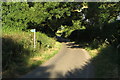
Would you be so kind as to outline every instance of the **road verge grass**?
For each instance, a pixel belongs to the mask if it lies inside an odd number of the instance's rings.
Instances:
[[[93,48],[95,49],[91,48],[91,45],[94,46],[92,44],[89,46],[84,48],[90,53],[90,54],[92,58],[91,61],[93,64],[95,68],[94,67],[95,71],[95,77],[98,78],[118,78],[118,53],[116,52],[117,50],[115,47],[104,43],[100,45],[98,45],[98,48]]]
[[[9,28],[5,29],[3,27],[2,42],[2,68],[3,68],[2,72],[3,78],[13,78],[20,77],[20,76],[25,74],[33,69],[46,61],[55,55],[59,50],[61,46],[61,44],[60,43],[55,41],[55,39],[49,37],[42,33],[38,32],[36,34],[36,47],[34,50],[33,45],[33,34],[32,32],[28,32],[22,31],[18,29],[14,28],[16,29]]]

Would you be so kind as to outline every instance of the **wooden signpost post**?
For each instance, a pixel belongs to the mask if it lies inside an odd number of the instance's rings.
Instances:
[[[34,32],[34,48],[36,48],[36,29],[32,29],[29,31]]]

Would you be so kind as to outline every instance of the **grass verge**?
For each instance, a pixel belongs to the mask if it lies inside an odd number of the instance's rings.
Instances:
[[[104,42],[101,46],[100,44],[99,47],[94,49],[91,48],[91,46],[85,48],[90,54],[92,58],[91,60],[95,68],[94,67],[95,71],[95,75],[96,73],[95,77],[100,78],[118,78],[118,53],[116,51],[118,50],[116,48],[110,45],[106,45]]]
[[[25,74],[26,73],[30,71],[39,65],[43,63],[52,57],[57,53],[60,48],[61,44],[60,43],[55,41],[54,39],[49,37],[42,33],[38,32],[36,34],[36,47],[34,50],[33,45],[33,33],[31,32],[25,32],[18,29],[14,29],[10,28],[6,29],[6,28],[1,31],[3,31],[2,38],[2,68],[3,68],[2,71],[3,78],[15,78]]]

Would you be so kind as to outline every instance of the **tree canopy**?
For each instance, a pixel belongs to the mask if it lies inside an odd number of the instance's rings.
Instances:
[[[2,5],[2,15],[3,27],[17,27],[23,30],[31,29],[32,28],[36,28],[38,32],[39,31],[43,32],[49,35],[55,36],[55,33],[59,30],[63,29],[63,32],[66,32],[66,35],[74,30],[79,29],[84,26],[87,29],[92,29],[92,35],[98,34],[97,37],[104,38],[104,40],[105,40],[108,34],[110,39],[114,37],[113,36],[118,39],[119,33],[120,32],[118,28],[119,28],[119,21],[116,20],[117,17],[120,11],[120,7],[119,2],[79,2],[3,2]],[[100,36],[103,35],[105,36]],[[112,31],[113,30],[115,31]]]

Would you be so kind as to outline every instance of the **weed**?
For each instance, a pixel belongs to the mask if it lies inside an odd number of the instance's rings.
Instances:
[[[104,43],[101,45],[99,45],[99,47],[95,49],[91,48],[91,46],[87,47],[86,46],[86,50],[88,50],[88,51],[92,57],[92,59],[91,60],[95,67],[95,75],[96,73],[95,77],[110,78],[117,78],[118,76],[118,63],[117,62],[118,58],[118,54],[116,52],[116,48],[110,45],[108,45]]]
[[[57,46],[61,44],[60,43],[56,43],[56,41],[54,39],[50,38],[44,34],[39,32],[36,33],[36,47],[34,50],[33,45],[33,33],[31,32],[25,32],[18,29],[12,28],[3,28],[2,43],[2,55],[3,59],[2,57],[3,64],[2,62],[3,70],[3,78],[6,77],[6,78],[10,77],[12,78],[17,77],[24,74],[29,71],[33,69],[47,60],[56,54],[60,47],[61,46]],[[37,59],[35,60],[35,58],[39,58]],[[34,59],[32,59],[33,57]]]

